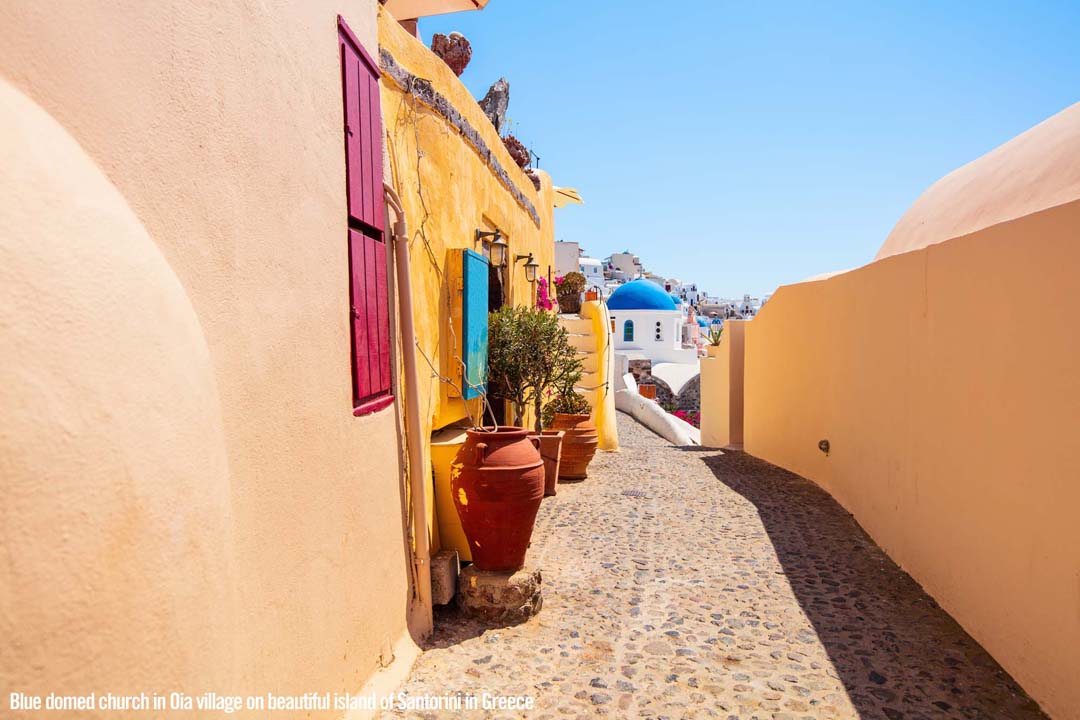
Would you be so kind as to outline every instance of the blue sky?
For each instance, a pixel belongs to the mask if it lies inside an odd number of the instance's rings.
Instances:
[[[587,204],[556,210],[556,239],[576,241],[595,257],[630,248],[654,272],[701,284],[713,295],[767,294],[779,285],[869,262],[903,211],[936,179],[1080,99],[1080,2],[971,2],[731,3],[709,0],[662,3],[640,0],[492,0],[485,11],[423,19],[420,32],[426,43],[434,32],[460,31],[473,43],[473,60],[461,78],[478,99],[500,75],[511,83],[511,131],[536,152],[556,184],[578,187]]]

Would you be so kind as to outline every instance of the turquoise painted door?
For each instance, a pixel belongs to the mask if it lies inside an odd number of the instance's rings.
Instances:
[[[463,252],[462,269],[463,267],[462,334],[461,345],[464,351],[465,375],[462,391],[465,399],[477,398],[486,390],[488,338],[488,303],[489,261],[481,255],[467,248]]]

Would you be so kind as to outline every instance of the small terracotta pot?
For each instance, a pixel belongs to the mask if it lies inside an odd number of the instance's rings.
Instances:
[[[640,395],[646,398],[655,400],[657,394],[655,385],[651,384],[642,384],[638,386]]]
[[[555,496],[557,492],[557,482],[559,470],[562,444],[565,432],[564,430],[542,430],[541,435],[532,434],[528,437],[538,439],[540,452],[544,465],[545,478],[544,489],[544,496]]]
[[[586,301],[595,301],[599,299],[599,292],[592,290],[586,292],[585,297]]]
[[[560,462],[559,476],[560,480],[581,480],[587,478],[587,468],[595,453],[598,442],[598,433],[596,427],[591,420],[589,414],[570,414],[556,413],[551,429],[565,431]]]
[[[451,479],[452,496],[471,550],[474,565],[480,570],[501,571],[514,571],[523,567],[536,515],[544,493],[544,475],[543,462],[537,448],[538,440],[531,441],[525,428],[501,426],[497,428],[468,430],[466,440],[457,457],[461,469]]]
[[[707,357],[712,358],[718,357],[721,351],[722,345],[710,345],[712,344],[706,346]]]

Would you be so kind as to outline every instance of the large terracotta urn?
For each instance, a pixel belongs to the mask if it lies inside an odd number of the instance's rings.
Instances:
[[[544,495],[544,465],[536,443],[529,439],[529,432],[524,428],[501,426],[467,431],[467,439],[459,454],[460,472],[453,473],[451,484],[452,496],[471,550],[474,565],[481,570],[512,572],[523,567],[537,511]]]
[[[559,478],[563,480],[581,480],[587,478],[587,468],[595,453],[598,443],[598,431],[589,414],[570,414],[556,413],[550,429],[565,431],[559,470]]]

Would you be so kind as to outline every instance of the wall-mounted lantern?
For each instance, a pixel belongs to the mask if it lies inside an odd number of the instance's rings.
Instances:
[[[501,235],[501,231],[497,229],[493,231],[483,231],[477,228],[475,242],[484,242],[486,238],[492,238],[490,242],[486,243],[489,250],[489,257],[492,265],[497,267],[504,266],[506,259],[508,245]]]
[[[528,282],[535,283],[537,279],[537,274],[539,267],[539,263],[536,262],[532,253],[527,254],[529,255],[519,255],[515,256],[515,263],[523,259],[526,259],[525,270],[525,275]]]

